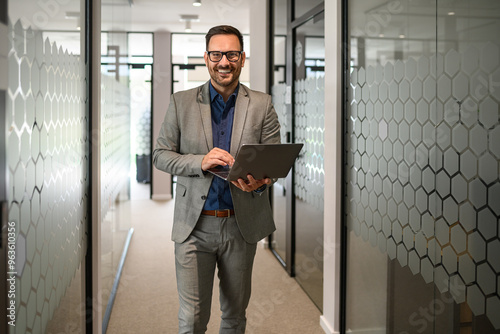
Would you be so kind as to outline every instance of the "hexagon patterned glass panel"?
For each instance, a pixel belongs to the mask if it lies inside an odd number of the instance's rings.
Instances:
[[[84,15],[79,15],[84,0],[70,0],[55,6],[42,6],[46,2],[9,1],[9,18],[8,37],[10,48],[8,55],[8,87],[6,109],[7,131],[8,217],[15,230],[15,256],[7,271],[8,278],[15,278],[15,286],[9,286],[8,303],[15,302],[15,314],[9,311],[9,333],[63,333],[84,331],[84,271],[82,265],[86,249],[86,235],[89,181],[88,128],[86,67],[83,46],[85,26],[77,31],[77,23],[85,24]],[[64,17],[66,12],[72,12],[73,18],[70,24]]]
[[[347,227],[347,270],[346,327],[354,332],[387,333],[500,333],[500,124],[499,120],[500,88],[500,5],[497,1],[425,2],[403,1],[370,3],[359,1],[349,1],[349,77],[346,86],[347,95],[345,145],[345,220]]]
[[[294,72],[294,118],[295,142],[305,143],[295,163],[294,175],[295,205],[295,264],[296,280],[321,311],[323,306],[323,258],[317,254],[323,254],[324,186],[324,166],[323,162],[324,150],[324,68],[325,64],[324,31],[324,17],[320,14],[296,29]]]

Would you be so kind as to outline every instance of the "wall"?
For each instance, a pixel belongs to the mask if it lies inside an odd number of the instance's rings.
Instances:
[[[154,48],[153,83],[152,87],[153,91],[153,103],[152,150],[156,144],[156,139],[160,131],[163,120],[170,101],[171,89],[171,51],[170,44],[171,36],[169,32],[163,31],[154,32]],[[153,168],[152,177],[152,200],[167,200],[172,198],[171,185],[171,175]]]
[[[6,108],[7,128],[8,210],[9,220],[14,226],[16,238],[15,249],[15,266],[7,268],[16,281],[15,297],[16,307],[16,327],[10,327],[10,333],[38,333],[64,330],[68,326],[80,330],[83,325],[81,308],[84,303],[82,291],[83,271],[81,267],[86,249],[89,189],[88,116],[86,82],[86,66],[83,55],[71,54],[56,42],[43,38],[43,30],[25,27],[18,21],[8,27],[9,47],[9,81]]]
[[[324,139],[326,144],[324,153],[325,185],[324,202],[332,205],[325,205],[324,212],[324,261],[323,314],[319,320],[325,333],[338,333],[340,328],[340,279],[341,275],[340,268],[340,227],[342,222],[341,213],[341,197],[342,179],[341,175],[342,139],[341,125],[343,120],[341,96],[342,84],[341,80],[342,68],[341,57],[342,53],[341,28],[342,17],[341,12],[341,0],[325,1],[325,92],[333,92],[325,95],[325,128]]]
[[[268,6],[269,0],[256,0],[251,2],[250,7],[250,40],[251,54],[255,56],[251,58],[252,65],[250,69],[250,82],[252,89],[269,93],[268,90],[268,56],[269,52],[268,48],[269,42],[269,38],[268,29],[269,31]]]
[[[500,220],[499,177],[500,150],[497,145],[500,133],[498,84],[500,39],[492,32],[500,29],[498,4],[494,1],[481,2],[464,1],[451,12],[446,1],[417,5],[411,1],[393,2],[375,8],[362,0],[348,2],[348,28],[349,62],[345,122],[345,223],[349,233],[347,239],[347,269],[346,328],[355,332],[373,332],[378,329],[389,332],[416,331],[423,333],[449,333],[468,328],[473,332],[500,333],[498,279],[500,269],[498,224]],[[387,266],[381,265],[374,267],[372,259],[377,251],[386,256],[389,264],[389,275],[387,281],[387,311],[383,312],[384,302],[376,295],[377,286],[372,278],[388,275]],[[357,314],[368,305],[379,310],[378,316],[371,317],[367,311],[362,319]],[[387,21],[383,31],[373,30],[382,14]],[[432,305],[431,317],[423,320],[420,310],[425,309]],[[379,320],[386,314],[387,324]],[[359,243],[371,244],[371,250]]]

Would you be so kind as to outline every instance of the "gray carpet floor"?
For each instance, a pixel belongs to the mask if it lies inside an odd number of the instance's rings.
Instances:
[[[153,201],[146,199],[137,199],[129,202],[132,225],[134,232],[118,289],[108,328],[107,334],[121,333],[177,333],[177,315],[178,305],[174,266],[173,243],[170,239],[174,205],[174,201]],[[289,277],[268,249],[259,246],[254,265],[252,296],[247,313],[247,333],[271,334],[275,333],[320,334],[324,333],[319,323],[320,312],[303,291],[294,279]],[[211,319],[208,328],[207,334],[218,333],[220,315],[218,296],[218,279],[215,280]]]

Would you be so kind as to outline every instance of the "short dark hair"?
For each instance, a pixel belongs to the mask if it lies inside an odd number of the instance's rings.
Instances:
[[[234,35],[238,37],[241,49],[238,51],[243,51],[243,37],[239,30],[237,28],[227,25],[221,25],[213,27],[212,27],[208,32],[205,37],[206,41],[206,50],[209,51],[208,48],[210,40],[214,35],[219,35],[223,34],[228,35]]]

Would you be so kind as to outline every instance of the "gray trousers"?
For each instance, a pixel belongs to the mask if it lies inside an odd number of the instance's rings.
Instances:
[[[251,291],[251,280],[253,263],[256,251],[256,244],[249,244],[242,237],[234,217],[226,218],[220,218],[208,216],[201,216],[194,230],[185,242],[175,244],[175,250],[177,285],[179,297],[179,334],[197,334],[206,332],[210,316],[213,284],[216,265],[218,272],[220,295],[220,306],[222,313],[220,328],[220,334],[239,334],[245,332],[246,322],[245,312],[249,302]]]

